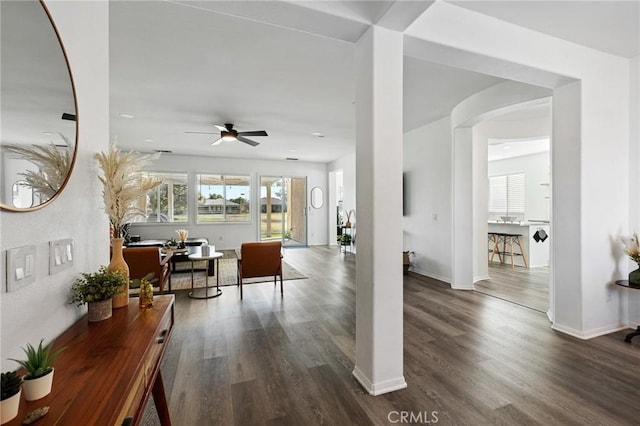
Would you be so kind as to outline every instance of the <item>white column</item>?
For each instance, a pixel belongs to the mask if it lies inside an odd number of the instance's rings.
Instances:
[[[578,337],[583,337],[584,327],[583,320],[584,298],[581,251],[584,205],[581,192],[581,170],[582,166],[581,155],[581,133],[582,125],[581,110],[582,98],[581,83],[577,82],[555,89],[553,96],[552,120],[551,163],[552,194],[551,199],[553,204],[550,233],[551,269],[552,275],[550,285],[550,304],[548,315],[553,322],[552,328]]]
[[[353,374],[370,394],[378,395],[407,387],[403,375],[403,281],[401,255],[402,247],[402,89],[403,67],[403,37],[401,33],[373,26],[362,37],[356,45],[356,74],[357,84],[356,101],[356,218],[357,223],[356,292],[356,363]]]
[[[473,141],[472,128],[468,127],[459,127],[454,129],[453,149],[452,153],[453,157],[453,217],[452,221],[453,227],[452,262],[453,266],[451,287],[455,289],[473,290],[473,187],[472,176],[473,168],[472,145]]]

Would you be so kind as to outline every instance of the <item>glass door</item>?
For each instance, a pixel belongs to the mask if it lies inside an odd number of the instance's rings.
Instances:
[[[306,186],[306,178],[278,177],[263,176],[260,183],[260,218],[261,228],[260,237],[261,241],[282,240],[284,246],[307,246]]]

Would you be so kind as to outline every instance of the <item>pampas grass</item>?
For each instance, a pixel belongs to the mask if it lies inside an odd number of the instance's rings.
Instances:
[[[103,186],[103,198],[105,206],[105,211],[109,217],[113,236],[117,238],[121,237],[122,226],[137,217],[145,215],[145,211],[138,207],[138,203],[146,194],[150,190],[158,186],[162,181],[156,178],[143,177],[142,169],[151,164],[158,158],[160,154],[143,155],[133,151],[123,153],[112,142],[107,153],[102,152],[95,155],[104,176],[98,177]]]
[[[58,147],[52,142],[48,145],[38,145],[34,144],[30,145],[12,144],[3,145],[2,149],[34,164],[38,170],[28,170],[23,173],[18,173],[34,191],[41,195],[41,199],[43,202],[52,198],[61,188],[71,170],[74,152],[74,143],[62,134],[59,134],[66,143],[66,147]]]

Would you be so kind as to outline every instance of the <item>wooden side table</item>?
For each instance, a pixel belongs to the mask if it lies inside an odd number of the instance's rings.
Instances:
[[[636,285],[632,284],[627,280],[616,280],[615,284],[623,287],[640,290],[640,285]],[[631,340],[633,337],[640,336],[640,326],[638,326],[636,330],[636,331],[630,333],[625,336],[625,342],[631,343]]]

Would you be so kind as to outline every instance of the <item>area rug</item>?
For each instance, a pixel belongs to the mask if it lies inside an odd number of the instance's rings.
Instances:
[[[219,280],[219,286],[226,286],[237,285],[237,259],[234,250],[222,250],[224,257],[219,260],[219,272],[216,267],[216,274],[220,273]],[[186,270],[173,273],[171,278],[172,284],[172,290],[191,289],[191,274],[190,270]],[[308,277],[303,274],[284,261],[282,262],[283,272],[283,280],[307,279]],[[194,273],[194,287],[204,287],[206,279],[205,272],[196,270]],[[260,277],[244,279],[242,283],[249,284],[267,282],[272,282],[274,277]],[[209,276],[209,286],[215,285],[218,276]]]

